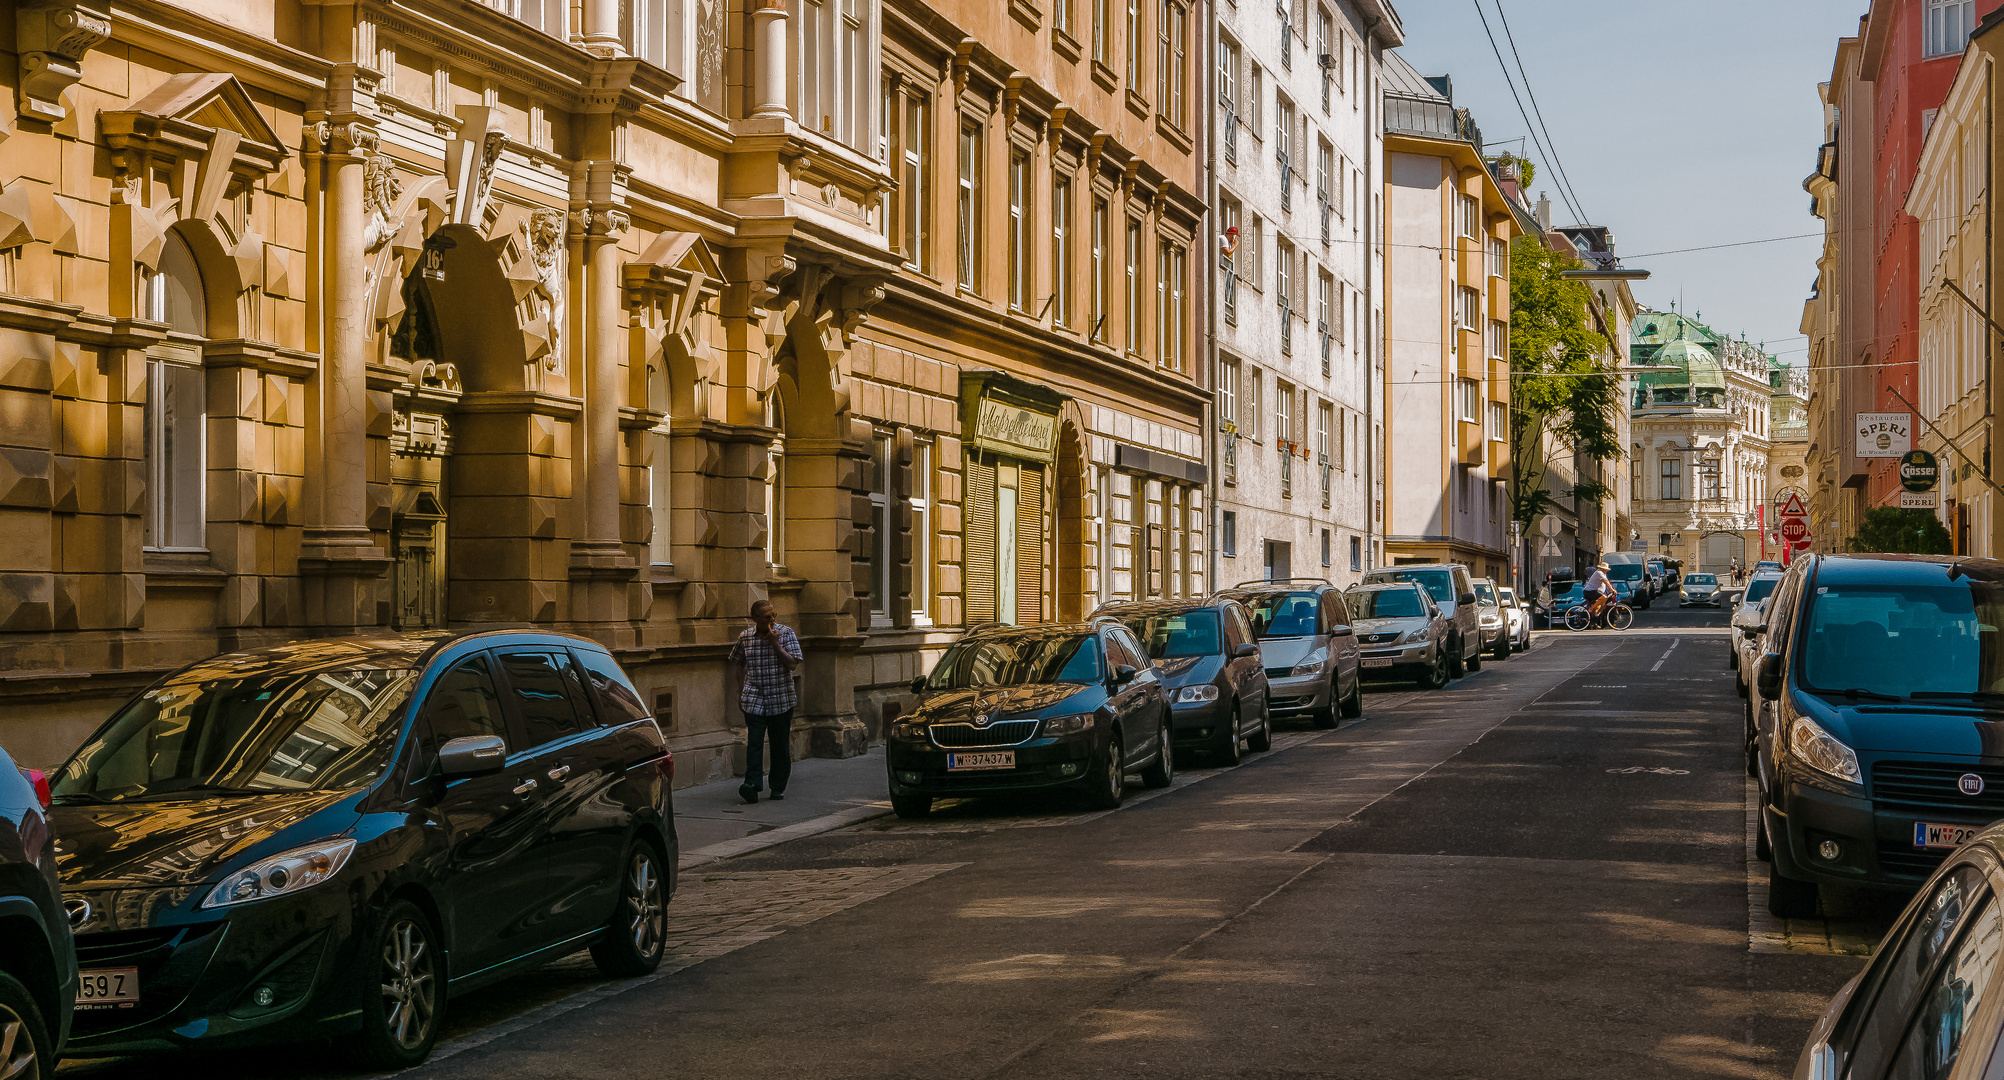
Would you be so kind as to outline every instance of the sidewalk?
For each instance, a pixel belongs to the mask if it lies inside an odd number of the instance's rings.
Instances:
[[[681,850],[679,865],[683,869],[820,833],[890,813],[883,747],[877,746],[860,756],[842,759],[808,759],[794,762],[785,801],[771,801],[762,794],[757,804],[745,804],[737,791],[742,780],[733,778],[677,790],[674,794],[675,821]]]

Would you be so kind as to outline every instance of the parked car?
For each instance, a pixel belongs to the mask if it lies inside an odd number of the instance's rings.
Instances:
[[[5,751],[0,749],[0,1077],[49,1080],[70,1033],[79,989],[69,915],[59,886],[55,834],[49,819],[51,796],[48,777],[36,770],[19,768]]]
[[[1478,600],[1477,605],[1483,640],[1483,648],[1491,658],[1499,661],[1508,659],[1513,651],[1508,618],[1501,606],[1498,588],[1492,579],[1478,578],[1473,581]]]
[[[1515,589],[1502,586],[1499,590],[1500,604],[1506,616],[1510,641],[1517,652],[1527,651],[1531,643],[1531,611],[1517,595]]]
[[[1660,596],[1669,591],[1672,587],[1670,571],[1662,558],[1650,558],[1645,561],[1651,582],[1653,595]]]
[[[1973,1077],[1993,1075],[2004,1015],[1998,1008],[1997,943],[2004,930],[2004,874],[1998,869],[2004,856],[2004,829],[1994,826],[1979,830],[1933,873],[1872,953],[1867,966],[1838,991],[1811,1032],[1795,1067],[1795,1080],[1827,1080],[1838,1077]],[[1975,1068],[1956,1070],[1959,1060],[1969,1060]]]
[[[1448,563],[1380,567],[1366,573],[1362,583],[1414,582],[1424,586],[1453,625],[1449,651],[1450,676],[1458,678],[1467,672],[1479,670],[1482,662],[1482,638],[1478,609],[1471,576],[1464,565]]]
[[[1750,572],[1751,574],[1770,573],[1782,573],[1785,569],[1779,561],[1773,560],[1762,560],[1756,562]]]
[[[1308,717],[1317,727],[1334,728],[1341,717],[1354,718],[1362,715],[1363,702],[1358,664],[1358,645],[1341,590],[1323,578],[1295,578],[1261,582],[1246,582],[1215,597],[1244,604],[1257,637],[1272,692],[1272,711],[1276,718]]]
[[[1649,608],[1654,594],[1650,591],[1645,558],[1634,553],[1608,553],[1602,557],[1608,566],[1607,574],[1619,594],[1621,585],[1628,585],[1629,595],[1622,598],[1623,602],[1638,610]]]
[[[678,852],[670,801],[672,758],[633,685],[602,645],[569,635],[514,630],[307,641],[214,657],[172,673],[120,709],[66,763],[53,786],[61,872],[85,987],[69,1051],[91,1055],[331,1037],[372,1068],[408,1067],[430,1052],[451,996],[585,947],[607,975],[644,975],[660,963]]]
[[[1226,765],[1239,763],[1242,744],[1258,753],[1271,747],[1270,685],[1250,620],[1244,607],[1233,600],[1151,602],[1104,605],[1095,614],[1120,619],[1136,636],[1162,678],[1170,703],[1172,738],[1178,748],[1207,753]]]
[[[1695,573],[1685,575],[1679,589],[1679,608],[1697,605],[1719,607],[1723,594],[1717,575],[1709,573]]]
[[[1749,628],[1761,625],[1764,621],[1765,604],[1782,578],[1779,573],[1758,574],[1750,579],[1736,601],[1730,624],[1732,628],[1731,643],[1733,648],[1728,660],[1728,667],[1734,671],[1737,691],[1742,698],[1747,696],[1749,679],[1760,654],[1760,643],[1757,635],[1748,632]]]
[[[1002,791],[1073,790],[1104,810],[1118,807],[1124,796],[1126,774],[1138,770],[1151,787],[1167,787],[1175,775],[1170,706],[1161,675],[1132,631],[1116,618],[1097,618],[1087,622],[1001,627],[962,637],[948,648],[929,674],[913,680],[914,709],[890,724],[886,751],[892,807],[901,818],[926,817],[937,798],[974,796]]]
[[[1571,607],[1584,602],[1584,582],[1566,581],[1547,586],[1551,591],[1550,599],[1539,604],[1539,613],[1543,620],[1545,629],[1553,629],[1562,624],[1566,613]]]
[[[1904,555],[1807,555],[1796,559],[1769,601],[1765,637],[1749,701],[1756,728],[1754,760],[1761,795],[1755,855],[1769,861],[1769,906],[1775,915],[1791,918],[1814,912],[1821,884],[1912,889],[1931,874],[1948,853],[2004,813],[2004,769],[1996,766],[1990,730],[2004,714],[2004,656],[1996,646],[1996,627],[2004,622],[2004,562],[1983,559]]]
[[[1616,602],[1627,605],[1632,609],[1638,606],[1636,602],[1637,591],[1633,582],[1625,580],[1612,580],[1611,586]]]
[[[1412,582],[1361,584],[1345,594],[1357,626],[1358,640],[1363,651],[1361,666],[1366,677],[1414,680],[1429,688],[1440,688],[1449,682],[1450,645],[1454,626],[1423,586]]]

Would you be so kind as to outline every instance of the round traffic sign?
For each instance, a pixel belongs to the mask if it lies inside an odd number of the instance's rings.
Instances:
[[[1810,534],[1806,520],[1795,516],[1782,520],[1780,531],[1782,539],[1790,544],[1799,544]]]
[[[1902,486],[1907,492],[1922,493],[1932,491],[1937,485],[1940,471],[1936,457],[1928,451],[1916,449],[1909,451],[1899,459],[1899,474]]]

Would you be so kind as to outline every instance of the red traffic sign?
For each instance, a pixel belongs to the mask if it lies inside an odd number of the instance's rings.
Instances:
[[[1807,508],[1797,493],[1790,493],[1777,512],[1777,516],[1782,518],[1797,517],[1806,517],[1808,513]]]
[[[1790,517],[1784,519],[1781,525],[1781,537],[1791,545],[1801,545],[1809,535],[1809,529],[1806,519],[1799,517]]]

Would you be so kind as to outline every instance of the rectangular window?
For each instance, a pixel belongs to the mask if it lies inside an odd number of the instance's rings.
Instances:
[[[1187,85],[1187,39],[1188,9],[1180,2],[1165,3],[1161,13],[1163,24],[1161,32],[1164,71],[1159,105],[1164,116],[1177,128],[1188,128],[1185,99],[1185,89]]]
[[[1291,443],[1295,440],[1296,434],[1293,425],[1293,407],[1296,390],[1293,386],[1277,380],[1274,393],[1275,425],[1275,438],[1277,444],[1282,442]]]
[[[1072,325],[1072,312],[1070,301],[1072,270],[1070,225],[1073,213],[1072,194],[1072,181],[1068,176],[1060,174],[1054,178],[1052,208],[1053,231],[1051,288],[1053,293],[1052,306],[1054,325],[1068,327]]]
[[[1465,422],[1480,422],[1482,418],[1482,395],[1479,383],[1472,379],[1462,379],[1458,381],[1460,393],[1460,419]]]
[[[1220,541],[1221,551],[1224,557],[1237,557],[1237,545],[1236,514],[1232,511],[1222,511],[1221,516],[1221,534]]]
[[[1029,153],[1020,149],[1011,149],[1008,179],[1009,214],[1008,259],[1008,303],[1013,310],[1023,311],[1029,306],[1031,286],[1030,258],[1031,188],[1031,161]]]
[[[1698,470],[1702,478],[1703,494],[1703,499],[1707,501],[1717,501],[1721,499],[1721,476],[1719,467],[1715,463],[1710,465],[1701,465]]]
[[[1316,186],[1320,224],[1320,240],[1325,246],[1330,244],[1333,204],[1332,174],[1334,170],[1334,148],[1325,141],[1318,140],[1316,168]]]
[[[203,367],[157,359],[146,360],[147,390],[143,420],[146,461],[147,499],[143,546],[152,551],[193,551],[205,549],[205,475],[206,381]]]
[[[1254,441],[1258,441],[1260,437],[1258,423],[1262,410],[1263,380],[1261,371],[1257,368],[1252,368],[1249,373],[1247,405],[1245,416],[1245,434]]]
[[[1320,545],[1321,565],[1326,568],[1332,566],[1332,538],[1330,530],[1324,528],[1320,533]]]
[[[797,79],[799,114],[802,125],[852,147],[864,147],[870,143],[867,66],[870,50],[864,31],[863,0],[804,0],[799,11]]]
[[[1108,18],[1108,5],[1111,0],[1092,0],[1091,48],[1092,60],[1103,65],[1108,63],[1109,55],[1107,44]]]
[[[1492,401],[1488,404],[1489,414],[1489,423],[1488,438],[1493,441],[1507,441],[1509,436],[1508,407],[1506,402]]]
[[[1140,61],[1142,34],[1141,0],[1125,0],[1125,77],[1127,88],[1139,91],[1142,73]]]
[[[1260,66],[1253,62],[1250,66],[1247,100],[1248,115],[1247,120],[1250,128],[1256,138],[1263,127],[1263,74]]]
[[[902,239],[900,247],[907,263],[922,272],[930,271],[930,208],[927,190],[930,156],[930,101],[925,95],[906,95],[903,99],[903,121],[898,158],[902,161],[902,174],[898,197]],[[894,123],[893,118],[886,116],[886,123]]]
[[[1223,295],[1221,300],[1224,320],[1229,324],[1237,325],[1237,288],[1239,279],[1240,251],[1245,250],[1243,237],[1239,237],[1230,251],[1221,251],[1219,264]],[[1226,198],[1221,200],[1220,209],[1221,233],[1227,237],[1235,237],[1240,224],[1241,208],[1237,200]]]
[[[914,447],[911,490],[908,500],[912,515],[912,535],[910,557],[912,572],[912,615],[915,623],[930,623],[932,573],[934,558],[932,501],[934,446],[931,442],[918,442]]]
[[[1283,237],[1278,241],[1277,249],[1275,285],[1277,293],[1277,302],[1284,313],[1290,310],[1292,295],[1292,276],[1295,257],[1294,245]]]
[[[978,121],[964,121],[960,130],[958,197],[958,281],[963,287],[978,292],[981,286],[980,277],[982,214],[981,204],[982,130]]]
[[[1674,458],[1665,458],[1661,463],[1661,499],[1666,500],[1682,500],[1682,489],[1681,460]]]
[[[1362,561],[1362,549],[1361,538],[1352,536],[1349,542],[1349,569],[1354,572],[1363,570]]]
[[[1459,325],[1462,329],[1475,330],[1482,327],[1482,297],[1480,291],[1463,285],[1459,291]]]
[[[1108,277],[1110,271],[1107,247],[1110,241],[1110,209],[1106,198],[1095,196],[1093,200],[1091,227],[1092,326],[1090,335],[1093,341],[1106,342],[1107,307],[1110,289]]]
[[[892,436],[880,434],[875,441],[870,499],[873,543],[871,553],[871,610],[874,616],[885,617],[890,609],[890,594],[895,577],[893,565],[896,548],[891,532],[895,519],[891,512],[891,477],[895,464]]]
[[[672,567],[672,482],[670,437],[665,430],[658,430],[649,436],[654,440],[653,464],[647,468],[650,497],[649,505],[652,521],[650,540],[650,564]]]
[[[1974,28],[1975,20],[1975,0],[1927,0],[1925,12],[1924,35],[1924,57],[1942,56],[1963,51]]]
[[[1503,360],[1507,354],[1507,324],[1498,320],[1490,320],[1487,325],[1486,344],[1488,357],[1492,360]]]
[[[1335,340],[1333,320],[1340,318],[1340,310],[1335,301],[1335,283],[1333,277],[1325,271],[1318,274],[1315,317],[1317,324],[1319,348],[1323,375],[1328,376],[1331,370],[1332,345]]]
[[[1638,446],[1631,454],[1631,492],[1641,492],[1644,488],[1644,462]]]
[[[1503,239],[1491,237],[1488,242],[1487,274],[1492,277],[1508,278],[1508,245]]]
[[[1239,62],[1239,49],[1235,42],[1220,39],[1218,55],[1218,82],[1221,113],[1219,128],[1222,134],[1225,160],[1229,163],[1236,163],[1238,118],[1237,109],[1237,85]]]
[[[1283,96],[1276,96],[1276,154],[1280,167],[1282,184],[1290,185],[1295,149],[1293,139],[1295,123],[1295,108],[1292,102]]]
[[[1219,417],[1222,425],[1229,425],[1228,430],[1236,429],[1238,418],[1237,402],[1240,365],[1236,359],[1221,357],[1218,382]]]
[[[1242,264],[1240,278],[1257,290],[1262,286],[1264,243],[1263,220],[1256,214],[1252,214],[1244,238],[1245,242],[1240,260]]]
[[[1466,238],[1479,239],[1482,235],[1480,203],[1474,196],[1459,195],[1459,203],[1461,211],[1459,225],[1461,234]]]
[[[1126,336],[1123,347],[1130,353],[1141,352],[1142,304],[1142,282],[1140,276],[1142,249],[1142,224],[1130,217],[1126,222],[1125,267]]]
[[[1320,475],[1320,492],[1325,506],[1330,502],[1332,491],[1332,472],[1335,466],[1331,451],[1331,430],[1335,420],[1333,407],[1326,402],[1318,407],[1316,438],[1317,463]]]
[[[1332,52],[1333,20],[1327,8],[1318,8],[1317,19],[1317,58],[1320,74],[1321,109],[1326,113],[1330,110],[1332,84],[1336,79],[1335,58]]]
[[[1157,348],[1161,365],[1167,369],[1179,371],[1183,368],[1183,338],[1186,252],[1178,242],[1164,240],[1159,243],[1157,271]]]

